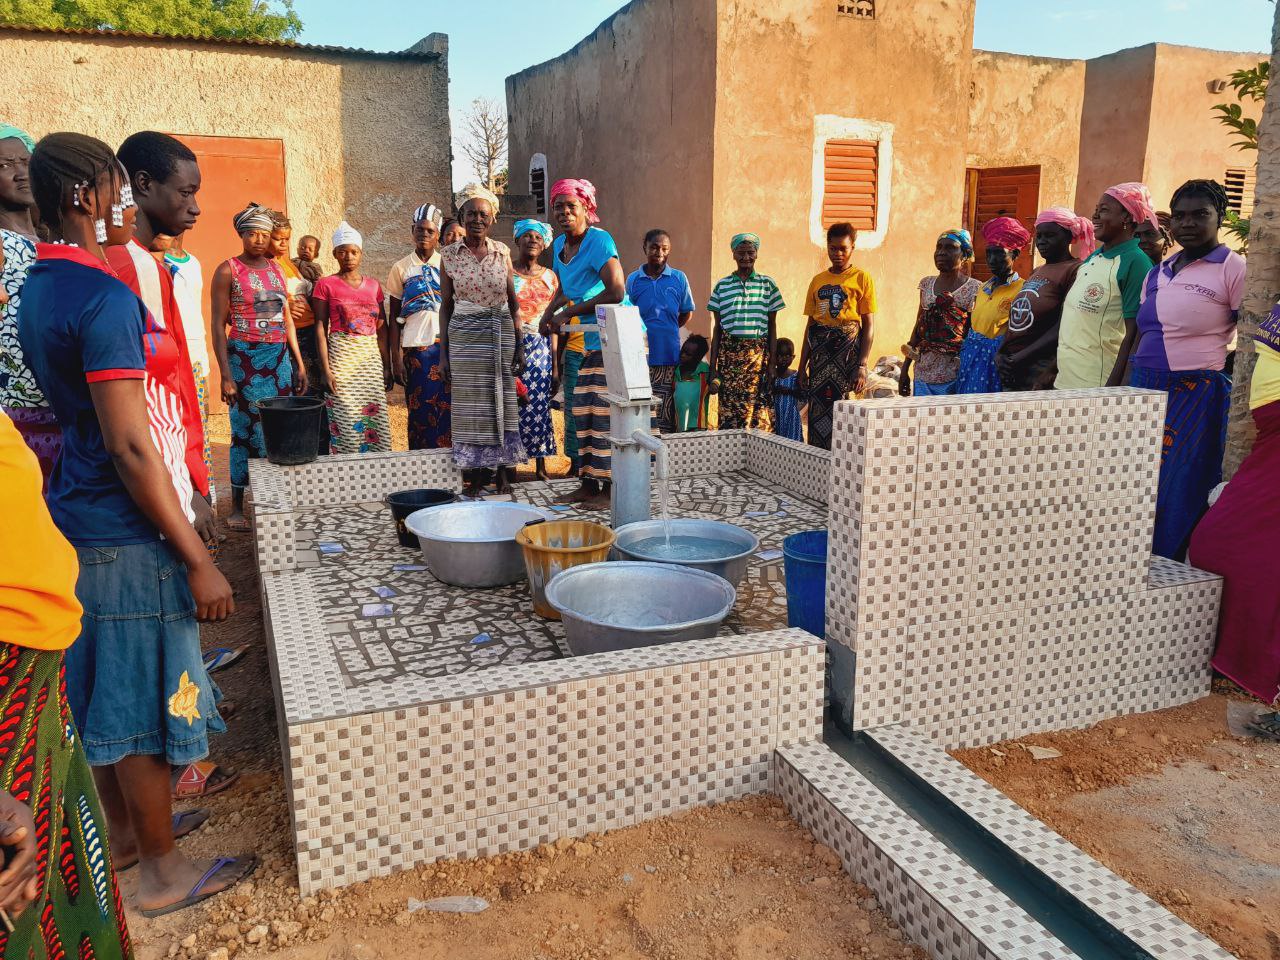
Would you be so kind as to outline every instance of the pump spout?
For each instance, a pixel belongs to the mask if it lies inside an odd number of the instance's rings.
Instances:
[[[631,440],[642,448],[655,456],[655,480],[668,480],[668,447],[659,437],[645,431],[638,429],[631,434]]]

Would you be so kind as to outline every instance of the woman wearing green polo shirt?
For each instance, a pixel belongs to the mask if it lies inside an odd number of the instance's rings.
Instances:
[[[760,240],[755,233],[739,233],[732,238],[731,248],[737,267],[736,271],[717,282],[707,305],[715,321],[710,366],[720,381],[719,429],[741,429],[751,427],[766,431],[771,429],[770,404],[761,396],[762,375],[765,370],[772,370],[775,364],[777,313],[786,306],[773,278],[755,272]]]
[[[1107,189],[1092,214],[1098,249],[1083,262],[1064,301],[1057,355],[1058,370],[1055,389],[1077,389],[1121,385],[1135,336],[1143,282],[1153,264],[1140,248],[1134,232],[1141,222],[1159,226],[1147,187],[1140,183],[1123,183]]]

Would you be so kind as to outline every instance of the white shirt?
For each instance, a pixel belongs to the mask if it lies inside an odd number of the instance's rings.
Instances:
[[[181,314],[187,346],[192,363],[201,363],[208,374],[210,366],[210,358],[205,335],[205,325],[203,311],[203,281],[202,270],[199,260],[189,253],[181,260],[166,253],[164,259],[173,276],[175,297]]]

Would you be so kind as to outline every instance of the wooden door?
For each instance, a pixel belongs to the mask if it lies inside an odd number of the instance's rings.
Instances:
[[[974,237],[975,259],[973,277],[986,281],[991,276],[985,260],[985,244],[981,235],[981,226],[1000,216],[1011,216],[1017,219],[1034,235],[1034,221],[1038,213],[1040,173],[1039,165],[967,170],[966,225]],[[1030,245],[1019,261],[1018,272],[1024,277],[1029,275],[1034,266],[1034,247]]]
[[[185,238],[184,248],[200,260],[204,279],[204,312],[207,340],[211,344],[208,325],[210,318],[210,290],[213,272],[220,263],[241,252],[242,246],[232,224],[233,217],[252,201],[287,212],[284,146],[281,140],[188,135],[175,133],[197,156],[202,176],[202,186],[197,198],[202,212],[196,226]],[[221,412],[225,409],[218,386],[216,363],[210,373],[209,403],[211,411]]]

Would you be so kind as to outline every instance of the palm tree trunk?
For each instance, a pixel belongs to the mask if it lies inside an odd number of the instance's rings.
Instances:
[[[1260,321],[1268,315],[1280,296],[1280,95],[1267,97],[1259,127],[1258,158],[1255,204],[1250,221],[1246,291],[1238,329],[1239,340],[1234,367],[1234,376],[1223,470],[1225,480],[1231,477],[1250,450],[1254,437],[1254,427],[1249,406],[1250,383],[1256,357],[1253,337]],[[1277,77],[1280,67],[1280,8],[1278,4],[1272,37],[1271,78]]]

